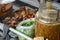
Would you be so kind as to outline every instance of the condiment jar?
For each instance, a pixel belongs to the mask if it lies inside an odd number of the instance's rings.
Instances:
[[[37,13],[35,18],[35,35],[36,37],[40,37],[43,36],[45,39],[48,38],[48,40],[60,40],[60,32],[59,31],[60,31],[60,22],[58,21],[58,14],[60,14],[58,13],[58,10],[53,7],[52,7],[52,2],[49,0],[46,3],[42,2],[42,0],[40,0],[40,8],[39,11]],[[43,1],[45,1],[43,0]]]

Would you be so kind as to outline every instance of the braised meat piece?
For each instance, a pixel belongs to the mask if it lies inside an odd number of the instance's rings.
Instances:
[[[10,4],[0,4],[0,17],[1,17],[9,13],[11,14],[12,10],[12,3],[8,3]]]

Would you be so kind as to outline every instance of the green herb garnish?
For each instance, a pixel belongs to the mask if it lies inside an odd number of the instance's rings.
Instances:
[[[30,26],[34,24],[34,21],[30,21],[30,22],[23,23],[22,26]]]

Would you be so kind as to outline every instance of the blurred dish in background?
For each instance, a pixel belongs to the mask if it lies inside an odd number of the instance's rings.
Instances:
[[[0,0],[0,4],[7,4],[15,1],[16,0]]]

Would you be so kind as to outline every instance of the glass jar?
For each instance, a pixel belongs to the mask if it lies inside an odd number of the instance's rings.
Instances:
[[[58,20],[58,13],[57,9],[52,8],[52,4],[51,6],[52,2],[51,1],[47,1],[46,3],[42,5],[40,3],[40,10],[41,11],[37,12],[35,22],[35,33],[36,37],[41,37],[42,35],[45,39],[48,38],[48,40],[60,40],[60,31],[59,33],[60,29],[60,22]],[[44,5],[46,6],[43,6]]]

